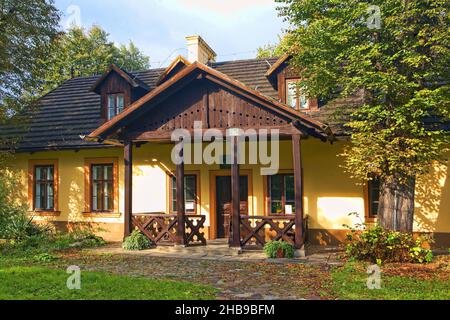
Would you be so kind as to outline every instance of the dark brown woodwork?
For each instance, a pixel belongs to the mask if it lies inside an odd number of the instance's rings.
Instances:
[[[177,210],[177,218],[178,222],[177,227],[177,245],[186,245],[185,228],[185,196],[184,192],[185,188],[184,177],[184,160],[179,164],[177,164],[176,169],[176,176],[177,204],[176,202]],[[184,142],[181,141],[177,142],[177,146],[182,146]],[[180,156],[183,160],[183,150],[181,148]]]
[[[203,99],[202,104],[203,102],[202,109],[202,115],[201,119],[202,121],[202,125],[204,129],[210,128],[209,115],[209,91],[208,84],[205,84],[204,86]]]
[[[204,224],[206,220],[206,216],[202,215],[185,215],[186,235],[186,246],[201,245],[206,245],[206,239],[203,231],[204,227]]]
[[[106,139],[123,128],[127,128],[126,132],[133,132],[135,136],[145,132],[167,132],[176,129],[193,129],[195,120],[200,121],[202,117],[204,94],[203,86],[208,85],[208,110],[209,127],[223,129],[223,128],[238,127],[268,128],[276,126],[283,126],[298,121],[306,128],[308,133],[320,137],[328,136],[324,131],[326,128],[323,124],[268,97],[219,72],[198,63],[193,63],[144,96],[115,118],[101,126],[91,133],[88,138],[98,139],[99,138]]]
[[[162,84],[169,79],[184,69],[191,64],[190,62],[186,60],[183,56],[180,55],[166,68],[159,78],[157,82],[158,86]]]
[[[135,141],[171,141],[172,131],[147,131],[145,132],[130,132],[126,134],[127,139]],[[292,134],[299,134],[307,136],[298,129],[291,125],[287,125],[285,126],[263,127],[239,127],[245,132],[248,130],[256,130],[256,136],[258,136],[260,129],[268,129],[268,135],[272,135],[270,130],[278,130],[279,137],[283,139],[287,138],[291,139]],[[223,135],[225,136],[228,129],[215,129]],[[194,129],[185,129],[192,137],[194,134]],[[208,129],[201,129],[202,136]],[[247,137],[252,136],[251,131],[249,131]]]
[[[230,238],[231,230],[232,205],[231,178],[230,176],[216,176],[216,222],[217,238]],[[248,215],[248,176],[244,176],[240,175],[240,215]]]
[[[131,86],[125,79],[115,72],[111,72],[103,81],[97,88],[96,90],[101,96],[101,112],[102,118],[105,122],[107,120],[108,112],[108,95],[113,94],[124,94],[124,110],[128,107],[133,103],[149,92],[143,88]]]
[[[295,245],[296,249],[300,249],[304,243],[303,215],[303,204],[302,169],[301,146],[301,135],[292,135],[293,157],[294,174],[295,196]]]
[[[240,217],[241,221],[241,232],[242,236],[241,245],[242,248],[262,248],[268,240],[283,240],[294,245],[297,237],[295,233],[295,216],[290,215],[288,216],[243,216]]]
[[[134,226],[139,230],[155,245],[167,244],[172,245],[177,244],[177,238],[178,214],[165,214],[141,213],[132,215],[133,228]],[[207,218],[203,215],[185,215],[186,245],[190,246],[197,245],[206,245],[206,241],[203,230],[204,230],[204,223]]]
[[[238,150],[238,137],[231,137],[233,150],[232,155],[231,174],[232,212],[232,217],[231,221],[232,229],[232,235],[230,245],[232,247],[241,247],[240,238],[240,188],[239,184],[240,180],[239,168],[238,157],[239,159]]]
[[[133,152],[132,154],[133,142],[127,141],[124,148],[124,185],[125,190],[124,193],[124,200],[125,204],[124,211],[124,233],[125,237],[129,236],[132,231],[132,221],[131,223],[132,215],[132,176],[133,172],[132,168],[133,164]]]
[[[264,106],[258,106],[244,96],[240,96],[221,87],[202,79],[194,81],[179,93],[168,98],[150,112],[137,119],[128,133],[129,137],[136,140],[163,136],[167,137],[174,129],[182,129],[193,130],[195,121],[202,121],[203,128],[210,128],[225,129],[234,127],[245,128],[283,128],[291,134],[290,119],[279,115]]]

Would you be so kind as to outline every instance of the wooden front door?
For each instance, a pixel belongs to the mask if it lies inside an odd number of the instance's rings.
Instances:
[[[232,198],[231,191],[231,176],[216,176],[216,212],[217,234],[217,238],[228,238],[230,233],[231,209],[231,202]],[[248,214],[248,176],[240,176],[240,213],[245,215]]]

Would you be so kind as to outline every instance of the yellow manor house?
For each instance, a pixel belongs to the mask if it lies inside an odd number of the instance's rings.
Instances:
[[[340,124],[332,120],[333,111],[340,105],[358,105],[363,97],[358,96],[344,101],[321,101],[303,96],[295,84],[301,76],[289,67],[289,57],[215,62],[215,53],[200,36],[187,37],[189,57],[177,57],[166,69],[154,69],[132,73],[113,65],[103,75],[70,79],[42,98],[17,148],[11,166],[20,177],[22,201],[28,204],[30,213],[38,220],[48,221],[65,230],[78,226],[93,228],[101,236],[110,241],[120,241],[134,229],[139,229],[156,244],[204,245],[213,239],[228,238],[231,246],[236,248],[261,247],[270,239],[285,239],[301,250],[305,242],[316,244],[335,244],[343,241],[347,230],[343,225],[376,221],[379,188],[377,180],[366,185],[354,180],[342,168],[343,160],[339,155],[348,142]],[[436,164],[430,174],[418,178],[415,200],[415,232],[433,233],[437,245],[450,247],[450,198],[449,165]],[[210,151],[211,131],[219,148],[214,153],[215,163],[209,164],[188,159],[186,150],[198,148],[203,154]],[[191,144],[182,139],[174,141],[173,133],[178,131],[188,136],[200,131],[204,139]],[[254,142],[258,144],[258,164],[237,161],[245,154],[250,159]],[[240,138],[238,128],[250,134],[242,149],[235,142]],[[266,175],[265,171],[274,164],[278,169],[275,174]],[[268,132],[266,140],[250,132]],[[267,146],[269,153],[263,154],[262,146]],[[184,155],[178,152],[184,146]]]

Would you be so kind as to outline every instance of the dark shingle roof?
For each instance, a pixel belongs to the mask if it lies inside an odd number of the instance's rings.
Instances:
[[[19,128],[6,127],[0,128],[2,136],[6,137],[15,135],[20,132],[22,137],[16,151],[34,151],[54,149],[65,149],[84,148],[104,146],[99,144],[82,140],[79,135],[87,135],[96,129],[101,124],[100,95],[88,91],[102,75],[74,78],[67,81],[41,99],[38,105],[30,118],[29,123],[25,132]],[[254,59],[213,63],[211,67],[223,73],[272,98],[277,98],[277,92],[264,75],[272,64],[276,62],[276,58],[269,59]],[[151,90],[155,88],[159,77],[165,69],[160,68],[129,73],[146,84]]]

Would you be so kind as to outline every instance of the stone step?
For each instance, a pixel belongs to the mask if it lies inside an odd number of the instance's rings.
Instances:
[[[175,246],[158,246],[153,250],[163,253],[170,253],[191,254],[199,255],[218,256],[235,256],[239,254],[240,250],[235,249],[228,246],[228,244],[209,244],[206,246],[193,246],[189,247]]]

